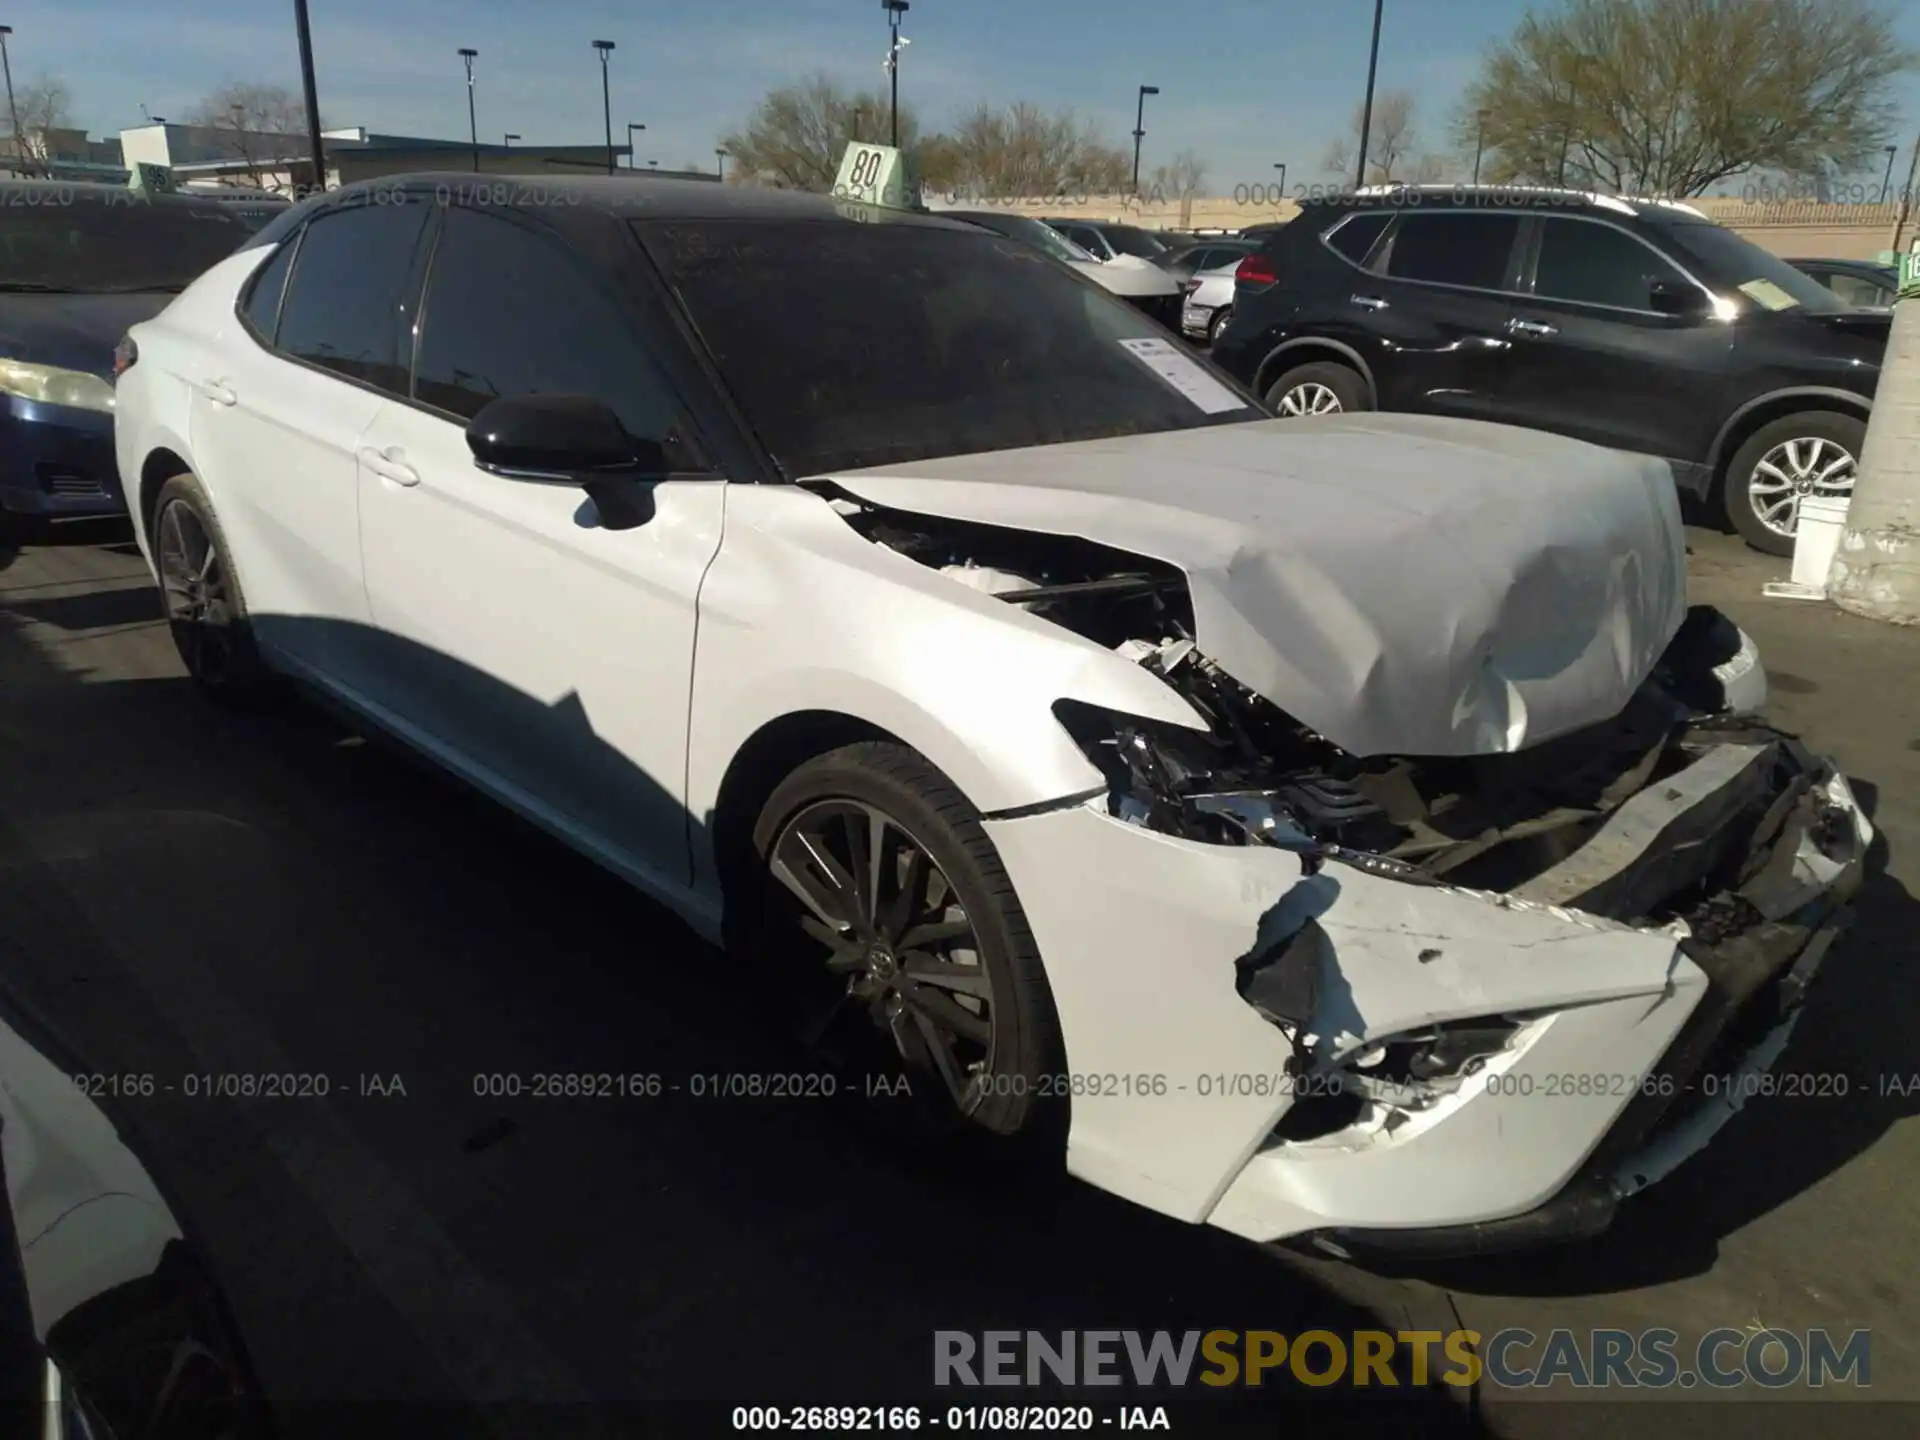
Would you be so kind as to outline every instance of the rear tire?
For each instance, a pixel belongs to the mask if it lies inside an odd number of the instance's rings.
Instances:
[[[231,563],[231,553],[210,500],[192,473],[181,473],[166,482],[155,501],[151,543],[166,615],[182,664],[203,693],[224,704],[245,707],[257,705],[277,692],[276,679],[260,659],[239,578]]]
[[[1231,318],[1232,311],[1230,305],[1215,312],[1209,322],[1207,334],[1207,342],[1210,347],[1217,342],[1221,332]]]
[[[1350,367],[1333,361],[1314,361],[1285,371],[1266,391],[1266,403],[1275,415],[1285,418],[1363,411],[1372,409],[1363,376]]]
[[[1058,1024],[1038,950],[1017,896],[975,808],[920,754],[891,742],[863,742],[833,750],[800,766],[770,795],[752,831],[757,884],[748,889],[742,931],[750,964],[813,1060],[848,1084],[876,1075],[907,1078],[911,1092],[865,1098],[860,1102],[885,1131],[928,1137],[980,1131],[1055,1159],[1064,1140],[1066,1100],[1052,1091],[1063,1068]]]
[[[1754,548],[1770,555],[1789,556],[1793,551],[1799,501],[1814,495],[1841,497],[1851,495],[1866,434],[1866,422],[1843,412],[1811,410],[1794,413],[1767,423],[1749,437],[1729,462],[1721,486],[1724,508],[1731,525]]]

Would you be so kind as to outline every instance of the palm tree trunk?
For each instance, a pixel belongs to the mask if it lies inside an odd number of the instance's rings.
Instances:
[[[1895,305],[1892,324],[1845,529],[1829,574],[1828,595],[1842,610],[1898,624],[1920,624],[1920,294],[1910,282]]]

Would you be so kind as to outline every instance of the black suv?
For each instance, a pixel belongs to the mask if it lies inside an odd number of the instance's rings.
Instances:
[[[1422,411],[1529,426],[1667,459],[1683,492],[1720,503],[1735,528],[1759,550],[1790,554],[1800,499],[1850,493],[1890,324],[1888,316],[1853,310],[1813,279],[1683,204],[1557,191],[1459,187],[1376,187],[1309,203],[1239,267],[1233,314],[1211,357],[1285,416],[1360,409]]]

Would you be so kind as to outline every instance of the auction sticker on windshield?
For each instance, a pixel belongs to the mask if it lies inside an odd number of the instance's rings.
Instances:
[[[1769,310],[1778,311],[1794,307],[1799,303],[1791,294],[1772,282],[1764,279],[1755,279],[1740,285],[1739,290]]]
[[[1208,373],[1190,357],[1181,353],[1171,341],[1149,338],[1124,340],[1118,342],[1156,374],[1207,414],[1217,414],[1247,408],[1247,403]]]

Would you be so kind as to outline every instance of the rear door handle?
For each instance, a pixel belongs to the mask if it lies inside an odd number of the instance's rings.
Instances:
[[[234,391],[219,381],[209,379],[202,382],[201,387],[203,394],[212,402],[225,407],[231,407],[237,403],[237,396]]]
[[[1515,333],[1525,335],[1539,337],[1549,337],[1558,334],[1557,327],[1545,323],[1521,319],[1514,319],[1509,322],[1508,328]]]
[[[358,453],[361,463],[376,475],[399,486],[410,487],[420,484],[420,475],[402,460],[372,447],[362,447]]]
[[[1376,311],[1380,311],[1389,308],[1389,302],[1382,298],[1356,294],[1349,297],[1352,304]]]

